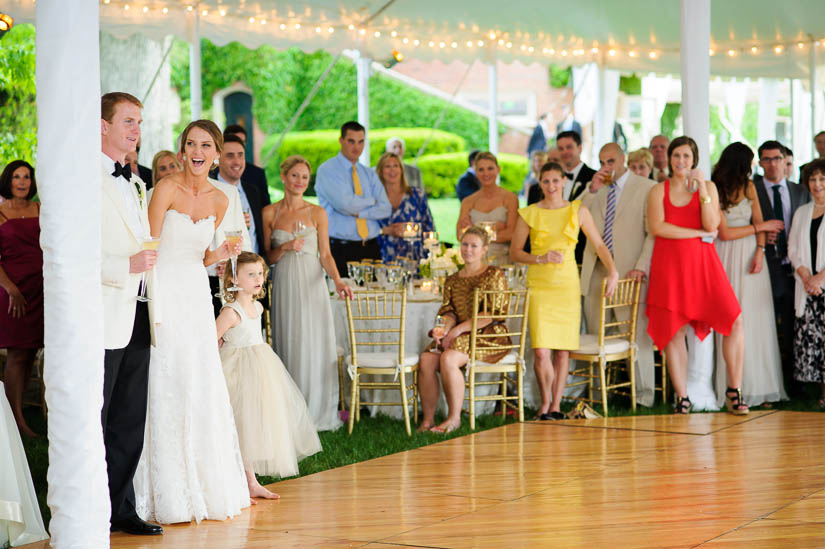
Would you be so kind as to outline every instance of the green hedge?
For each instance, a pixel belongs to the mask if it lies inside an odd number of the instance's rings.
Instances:
[[[435,198],[446,196],[455,196],[455,186],[459,178],[466,170],[468,166],[467,158],[468,152],[454,153],[434,154],[423,156],[418,160],[418,166],[422,173],[422,179],[429,195]],[[519,155],[502,153],[497,156],[501,170],[500,179],[502,187],[517,193],[521,189],[529,168],[528,158]]]
[[[267,178],[275,188],[281,188],[279,167],[282,160],[293,154],[301,154],[311,163],[313,176],[319,165],[340,152],[339,138],[340,129],[297,132],[292,132],[286,136],[278,151],[272,156],[266,166]],[[393,137],[402,137],[406,143],[405,159],[412,159],[420,147],[430,140],[425,151],[429,153],[448,153],[466,150],[466,142],[461,136],[439,130],[433,131],[427,128],[383,128],[370,131],[370,158],[374,166],[385,149],[386,141]],[[262,148],[262,155],[265,159],[278,141],[279,135],[270,135]],[[311,188],[308,194],[312,194]]]

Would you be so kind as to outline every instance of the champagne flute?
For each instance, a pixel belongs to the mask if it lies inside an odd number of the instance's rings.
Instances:
[[[148,250],[155,251],[159,248],[160,238],[158,237],[146,237],[141,242],[143,250]],[[143,302],[147,302],[152,299],[146,296],[146,271],[142,271],[141,276],[140,291],[136,301]]]
[[[239,230],[235,231],[225,231],[225,237],[230,249],[230,260],[232,271],[233,282],[231,287],[225,289],[229,291],[240,291],[241,289],[235,282],[237,275],[237,256],[234,252],[235,246],[242,243],[242,231]]]
[[[296,238],[305,238],[308,230],[307,225],[303,221],[299,220],[294,223],[293,229],[293,233]]]

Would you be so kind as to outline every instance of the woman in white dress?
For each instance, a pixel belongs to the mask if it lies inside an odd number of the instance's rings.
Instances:
[[[725,148],[712,173],[712,180],[717,186],[722,214],[716,248],[742,310],[745,337],[744,364],[741,389],[744,402],[750,406],[787,399],[783,384],[783,379],[769,275],[764,259],[766,234],[782,229],[782,222],[777,220],[764,221],[753,182],[749,180],[754,154],[748,146],[737,141]],[[717,364],[715,382],[717,407],[725,403],[725,392],[728,385],[722,350],[722,336],[716,333]]]
[[[4,393],[4,384],[0,381],[0,465],[0,529],[0,547],[15,547],[43,540],[49,537],[44,527],[24,448],[13,413]]]
[[[211,121],[199,120],[189,124],[180,137],[184,172],[163,178],[155,187],[149,207],[149,218],[152,237],[160,237],[153,302],[155,306],[154,345],[151,350],[148,403],[144,448],[134,481],[138,514],[145,520],[172,523],[206,519],[221,520],[238,514],[250,501],[234,420],[218,349],[210,290],[205,266],[227,258],[230,252],[227,242],[212,252],[208,248],[229,204],[226,196],[208,181],[208,171],[217,160],[222,144],[221,131]]]
[[[496,230],[496,238],[489,244],[488,257],[489,264],[501,265],[509,262],[509,244],[517,222],[518,199],[515,194],[498,186],[497,180],[500,170],[496,157],[491,152],[481,152],[475,158],[475,170],[480,183],[480,190],[463,199],[457,224],[457,236],[460,241],[464,231],[469,227],[484,222],[493,222]]]
[[[324,209],[304,200],[303,195],[309,185],[310,163],[300,155],[287,157],[281,165],[281,176],[284,186],[284,199],[264,208],[262,215],[266,258],[273,267],[272,274],[273,284],[271,313],[273,346],[306,400],[310,416],[319,431],[333,430],[342,426],[338,414],[338,388],[336,343],[328,288],[324,278],[324,270],[334,282],[338,295],[352,297],[352,291],[341,279],[330,252],[327,217]]]

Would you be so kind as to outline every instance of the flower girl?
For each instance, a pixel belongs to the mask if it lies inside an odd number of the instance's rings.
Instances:
[[[232,269],[227,267],[224,277],[226,303],[217,319],[217,336],[221,345],[220,354],[236,425],[250,496],[271,499],[280,497],[258,484],[255,474],[286,477],[298,474],[298,460],[321,451],[321,445],[314,425],[309,417],[303,396],[270,346],[263,341],[260,319],[263,309],[257,298],[263,296],[266,266],[262,257],[250,252],[242,252],[237,259],[236,278],[232,278]]]

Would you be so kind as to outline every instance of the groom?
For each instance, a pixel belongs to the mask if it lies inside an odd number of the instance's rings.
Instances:
[[[141,102],[127,93],[113,92],[104,95],[101,100],[102,176],[102,283],[104,318],[104,400],[102,418],[111,504],[111,530],[141,535],[162,534],[162,527],[142,521],[136,513],[133,479],[143,447],[147,400],[151,337],[150,328],[150,312],[146,302],[137,301],[143,272],[151,290],[157,251],[142,251],[142,240],[149,235],[148,211],[145,185],[125,160],[127,153],[134,151],[140,138]]]

